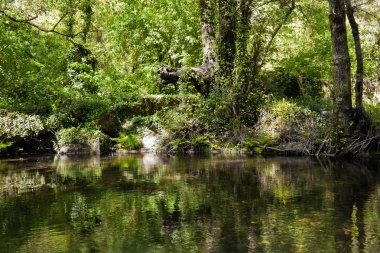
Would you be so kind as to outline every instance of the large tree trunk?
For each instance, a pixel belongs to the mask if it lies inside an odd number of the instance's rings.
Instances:
[[[367,130],[370,124],[370,120],[364,109],[363,104],[363,85],[364,73],[363,54],[362,50],[360,37],[359,28],[354,16],[354,9],[351,3],[351,0],[345,0],[346,5],[347,15],[350,25],[355,45],[355,50],[357,66],[356,72],[355,93],[355,104],[357,115],[356,114],[357,120],[357,129],[362,131]]]
[[[251,8],[252,0],[241,0],[238,7],[240,15],[237,22],[237,32],[239,35],[236,39],[236,63],[238,66],[236,72],[237,88],[240,89],[242,94],[245,94],[248,90],[249,85],[251,77],[250,75],[251,69],[251,63],[250,58],[248,54],[248,50],[249,32],[251,28],[251,15],[252,13]]]
[[[176,85],[181,78],[187,78],[184,81],[191,83],[198,92],[206,96],[207,96],[210,90],[210,86],[213,81],[214,75],[213,77],[215,58],[215,49],[214,45],[215,41],[215,36],[214,21],[212,9],[212,0],[199,0],[199,4],[201,11],[201,25],[203,49],[203,62],[201,66],[188,69],[187,70],[167,67],[161,67],[158,72],[159,74],[159,81],[161,85],[172,84]]]
[[[329,14],[332,43],[332,47],[334,70],[334,97],[335,109],[339,120],[342,122],[345,135],[349,135],[353,132],[351,127],[353,120],[353,114],[351,96],[351,81],[350,77],[351,71],[351,67],[347,39],[346,19],[344,0],[329,0]]]
[[[231,78],[234,67],[234,62],[236,50],[236,17],[235,19],[236,2],[233,0],[218,0],[219,28],[218,53],[218,63],[219,69],[220,85],[224,86],[231,83]]]
[[[199,2],[201,9],[201,26],[202,32],[203,54],[203,66],[207,66],[212,67],[215,62],[215,53],[214,46],[215,38],[214,23],[213,19],[211,3],[210,0],[199,0]]]
[[[249,88],[252,81],[251,75],[252,71],[250,58],[248,52],[248,45],[251,26],[251,16],[252,12],[251,10],[252,0],[241,0],[236,6],[238,13],[236,23],[236,41],[234,47],[235,54],[234,59],[235,63],[234,70],[230,72],[234,74],[233,82],[233,110],[234,116],[239,118],[244,111],[246,106],[245,104],[249,95]]]

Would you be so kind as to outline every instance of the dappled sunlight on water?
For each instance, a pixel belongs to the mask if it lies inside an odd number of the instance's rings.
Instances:
[[[374,160],[370,163],[348,162],[336,162],[303,158],[257,158],[226,156],[198,157],[193,156],[171,157],[146,154],[108,157],[49,157],[4,161],[0,161],[0,236],[1,252],[219,252],[380,252],[380,164]]]

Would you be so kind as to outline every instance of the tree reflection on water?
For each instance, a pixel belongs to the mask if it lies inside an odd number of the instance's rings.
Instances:
[[[147,154],[130,156],[76,158],[60,157],[29,161],[1,161],[0,180],[0,242],[4,247],[5,252],[54,252],[58,251],[143,252],[361,252],[380,252],[380,193],[379,162],[364,162],[317,160],[302,158],[257,158],[226,156],[198,157],[191,156],[179,157],[169,157]]]

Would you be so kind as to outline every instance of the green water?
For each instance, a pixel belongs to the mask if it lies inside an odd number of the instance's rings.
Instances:
[[[351,161],[345,162],[320,161],[302,158],[259,158],[215,156],[211,157],[159,157],[152,155],[136,156],[94,157],[86,158],[48,157],[0,161],[0,252],[170,252],[380,252],[380,164],[377,160],[369,163]]]

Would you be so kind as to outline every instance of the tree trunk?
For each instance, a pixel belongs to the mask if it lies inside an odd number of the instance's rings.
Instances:
[[[203,64],[199,67],[191,68],[187,70],[180,68],[161,67],[158,72],[159,76],[159,82],[161,85],[172,84],[176,85],[181,78],[185,79],[184,81],[188,82],[194,86],[197,91],[205,96],[207,96],[210,90],[211,83],[213,82],[213,77],[215,58],[215,51],[214,47],[215,39],[214,22],[212,8],[212,0],[199,0],[199,4],[201,11],[201,25],[203,49]]]
[[[348,47],[347,38],[346,21],[345,17],[346,17],[344,4],[344,0],[329,0],[329,15],[332,45],[332,49],[334,69],[334,97],[335,109],[339,120],[342,122],[345,135],[349,135],[353,132],[351,127],[353,120],[353,115],[351,96],[351,81],[350,77],[351,71],[351,66]]]
[[[354,9],[351,3],[351,0],[345,0],[347,13],[347,17],[349,21],[350,25],[355,46],[355,51],[357,66],[356,72],[355,93],[355,105],[357,114],[356,116],[358,121],[356,126],[358,130],[367,130],[370,124],[370,120],[364,109],[363,104],[363,85],[364,73],[363,54],[362,50],[360,37],[359,28],[354,16]]]
[[[251,67],[251,63],[250,58],[248,54],[248,50],[249,32],[251,28],[250,20],[252,12],[251,9],[252,0],[241,0],[239,4],[239,14],[237,28],[237,33],[239,34],[236,39],[236,63],[238,67],[236,71],[236,80],[237,84],[236,85],[239,90],[240,88],[241,93],[245,94],[248,90],[249,84],[251,80],[250,72],[252,71],[250,67]]]
[[[211,5],[210,0],[199,0],[202,14],[201,12],[201,26],[202,32],[203,54],[203,66],[208,66],[212,67],[215,62],[215,52],[214,48],[215,36],[214,25]]]
[[[219,22],[219,30],[218,53],[218,62],[219,70],[218,68],[219,73],[218,77],[220,78],[219,83],[224,89],[227,84],[231,84],[232,79],[231,79],[234,67],[234,62],[236,50],[236,19],[234,14],[236,7],[236,2],[233,0],[218,0]]]
[[[346,3],[347,17],[349,21],[355,45],[355,50],[357,66],[356,74],[355,93],[356,91],[355,101],[355,105],[357,109],[362,109],[363,107],[362,103],[363,91],[363,76],[364,72],[363,59],[363,55],[361,45],[359,30],[358,25],[356,22],[354,15],[354,10],[353,8],[350,0],[345,0]]]
[[[235,118],[239,118],[244,111],[246,106],[245,104],[249,95],[249,87],[252,82],[251,73],[252,71],[250,58],[248,52],[248,45],[251,26],[251,16],[252,12],[251,10],[252,0],[242,0],[238,3],[237,8],[238,12],[236,24],[236,34],[234,68],[233,75],[233,110]]]

